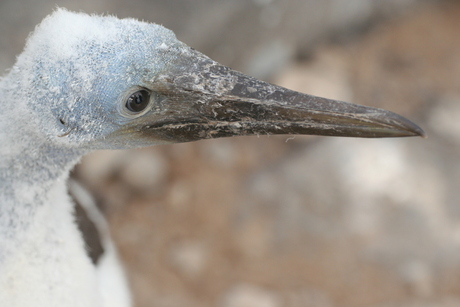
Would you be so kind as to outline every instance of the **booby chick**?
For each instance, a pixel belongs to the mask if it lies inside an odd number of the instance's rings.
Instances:
[[[98,149],[123,149],[222,137],[259,134],[307,134],[364,137],[392,137],[425,135],[420,128],[405,118],[387,111],[303,94],[257,80],[221,65],[177,40],[173,32],[161,26],[130,19],[119,19],[108,16],[92,16],[59,9],[41,23],[29,37],[24,51],[10,71],[0,81],[0,238],[0,305],[9,307],[78,306],[85,307],[130,305],[126,293],[116,300],[121,291],[114,291],[112,302],[101,294],[113,280],[98,277],[100,271],[89,260],[73,217],[73,205],[66,192],[66,181],[70,171],[83,155]]]

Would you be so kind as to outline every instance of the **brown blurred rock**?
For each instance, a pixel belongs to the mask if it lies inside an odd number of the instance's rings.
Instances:
[[[269,137],[237,138],[158,147],[131,152],[101,152],[84,159],[75,174],[93,191],[105,209],[135,294],[136,306],[183,307],[232,306],[341,307],[451,307],[460,305],[460,204],[460,156],[458,118],[460,68],[459,53],[460,4],[453,1],[424,7],[380,25],[345,45],[323,45],[305,62],[283,72],[276,82],[306,92],[390,109],[412,118],[428,131],[429,139],[366,140],[310,137]],[[222,57],[226,63],[252,68],[246,61],[255,57],[255,68],[270,66],[269,71],[305,42],[331,35],[330,27],[322,28],[326,21],[340,28],[350,16],[376,16],[375,6],[401,7],[413,1],[341,1],[337,7],[331,1],[307,1],[290,8],[291,2],[269,1],[238,2],[239,7],[232,7],[231,2],[209,4],[205,0],[196,2],[169,1],[159,4],[154,12],[146,1],[121,5],[119,14],[138,16],[160,16],[157,21],[182,9],[189,15],[176,20],[178,33],[196,47]],[[0,4],[1,12],[8,13],[2,21],[10,21],[8,33],[28,22],[35,24],[40,18],[30,12],[29,2],[5,1]],[[306,37],[285,46],[282,39],[293,39],[285,31],[298,25],[299,14],[310,29],[296,28],[291,34]],[[1,39],[3,46],[22,44],[23,39],[11,33]],[[107,2],[99,2],[94,10],[109,10]],[[258,26],[243,28],[249,21],[257,21]],[[0,61],[12,61],[12,57],[2,54]],[[45,5],[36,12],[46,14],[49,9]],[[85,1],[81,5],[89,8],[91,4]],[[13,9],[25,6],[27,11]]]

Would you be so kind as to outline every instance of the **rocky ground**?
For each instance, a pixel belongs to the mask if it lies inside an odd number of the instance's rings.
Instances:
[[[362,25],[345,36],[315,44],[302,60],[287,67],[271,81],[304,92],[388,109],[409,117],[425,129],[430,138],[368,140],[318,137],[283,137],[265,136],[214,140],[129,151],[97,152],[85,158],[72,175],[92,191],[108,219],[133,289],[137,307],[205,307],[209,306],[226,307],[440,307],[460,306],[460,166],[457,162],[460,156],[460,37],[460,3],[451,0],[421,5],[382,21]],[[0,56],[0,64],[10,61],[9,56]],[[277,56],[277,63],[284,63],[282,53]]]
[[[460,88],[457,83],[460,78],[460,6],[457,1],[423,6],[405,15],[380,24],[346,42],[323,44],[308,59],[284,70],[274,82],[301,91],[389,109],[408,116],[426,129],[429,138],[370,140],[310,137],[261,137],[227,139],[158,147],[127,152],[99,152],[86,158],[76,171],[76,176],[95,192],[109,220],[135,294],[137,306],[198,306],[244,307],[345,306],[394,307],[399,306],[460,306],[460,188],[460,167],[457,162],[460,151]]]

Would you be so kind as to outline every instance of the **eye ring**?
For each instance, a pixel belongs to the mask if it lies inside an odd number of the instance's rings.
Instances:
[[[135,92],[129,95],[125,102],[124,108],[130,113],[133,114],[137,114],[141,113],[147,109],[147,108],[150,104],[151,95],[150,91],[149,91],[145,89],[140,89]]]

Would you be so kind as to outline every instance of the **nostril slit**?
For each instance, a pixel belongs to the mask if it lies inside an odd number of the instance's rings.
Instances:
[[[60,123],[63,125],[65,125],[65,121],[63,119],[59,119]]]

